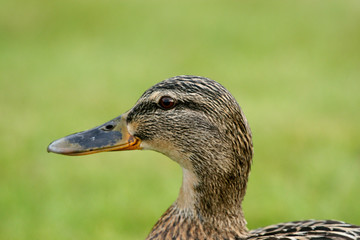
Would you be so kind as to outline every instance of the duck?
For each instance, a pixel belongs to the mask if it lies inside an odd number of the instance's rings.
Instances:
[[[153,227],[146,239],[151,240],[178,240],[182,239],[193,240],[215,239],[223,240],[257,239],[261,240],[292,239],[360,239],[360,226],[352,225],[344,222],[332,220],[313,220],[297,221],[277,224],[253,230],[249,230],[243,213],[242,204],[245,194],[253,156],[252,134],[247,120],[237,101],[229,91],[219,83],[208,78],[189,75],[180,75],[160,82],[146,90],[133,107],[123,114],[97,127],[61,138],[52,142],[47,148],[48,152],[76,156],[111,151],[136,150],[151,150],[160,152],[179,164],[182,169],[182,184],[177,199],[163,214]]]

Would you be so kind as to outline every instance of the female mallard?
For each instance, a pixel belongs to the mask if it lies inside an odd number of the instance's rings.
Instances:
[[[360,227],[337,221],[303,221],[286,223],[267,227],[251,231],[246,228],[246,224],[241,205],[245,192],[253,154],[252,135],[247,121],[235,98],[220,84],[210,79],[194,76],[177,76],[161,82],[147,90],[140,98],[132,109],[118,117],[98,127],[68,136],[55,141],[49,145],[48,151],[68,155],[81,155],[107,151],[149,149],[163,153],[178,163],[183,168],[183,181],[178,198],[162,216],[152,229],[147,239],[284,239],[360,239]]]

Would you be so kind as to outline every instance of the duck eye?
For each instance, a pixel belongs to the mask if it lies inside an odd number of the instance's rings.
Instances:
[[[174,107],[175,105],[175,100],[172,98],[168,96],[164,96],[160,98],[159,103],[160,107],[161,107],[166,110],[168,110]]]

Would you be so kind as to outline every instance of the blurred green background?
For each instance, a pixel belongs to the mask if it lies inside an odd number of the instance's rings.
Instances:
[[[128,110],[148,87],[166,78],[182,74],[202,75],[217,80],[231,91],[243,108],[253,130],[255,157],[244,207],[248,225],[251,229],[280,222],[304,219],[337,219],[360,225],[360,93],[360,4],[359,0],[297,1],[156,1],[33,0],[6,0],[1,3],[0,20],[0,239],[143,239],[166,208],[176,199],[181,182],[181,170],[175,163],[160,154],[148,151],[109,153],[79,157],[69,157],[46,153],[46,147],[52,140],[102,123]]]

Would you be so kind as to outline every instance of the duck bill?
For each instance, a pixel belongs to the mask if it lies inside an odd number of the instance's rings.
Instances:
[[[140,149],[140,139],[133,136],[129,133],[127,129],[126,118],[127,114],[124,114],[102,125],[89,130],[73,134],[54,141],[48,146],[47,151],[55,153],[60,154],[77,156],[109,151],[113,151],[130,150]]]

